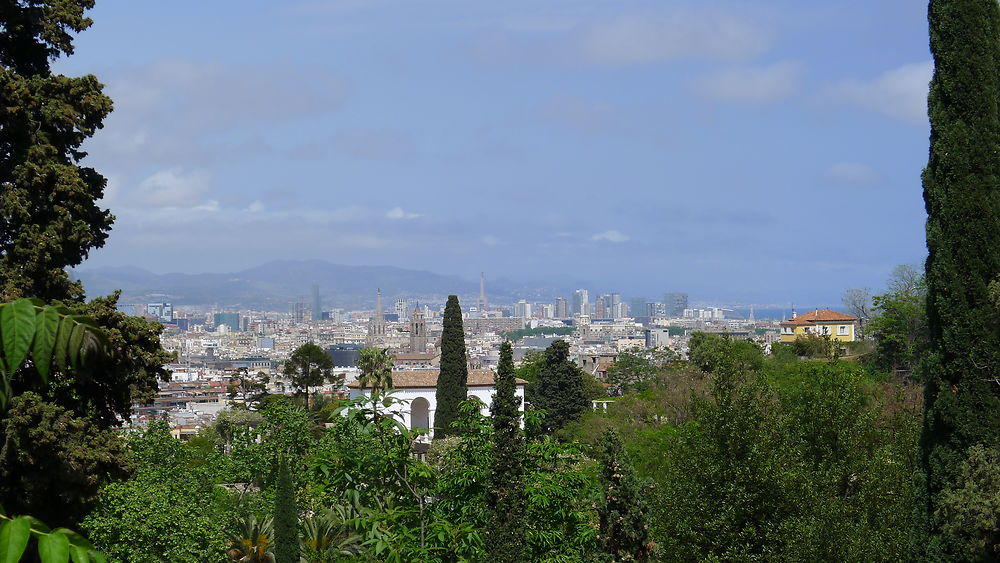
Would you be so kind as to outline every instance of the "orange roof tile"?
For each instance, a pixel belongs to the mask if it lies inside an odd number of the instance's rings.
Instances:
[[[827,309],[816,309],[789,319],[780,324],[788,324],[797,325],[810,324],[818,322],[853,322],[858,320],[857,317]]]

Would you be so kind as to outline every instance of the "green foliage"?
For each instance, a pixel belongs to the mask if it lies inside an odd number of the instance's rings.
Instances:
[[[590,409],[591,404],[584,385],[584,372],[569,359],[569,344],[562,340],[556,340],[546,349],[543,363],[540,368],[537,382],[529,384],[526,391],[528,400],[533,408],[544,411],[545,415],[541,422],[541,433],[550,434],[562,428],[568,423],[577,419]]]
[[[637,477],[623,447],[621,439],[613,429],[607,429],[604,434],[598,448],[601,465],[601,477],[604,490],[603,500],[598,509],[601,544],[605,552],[611,555],[613,561],[647,561],[653,552],[654,545],[650,539],[647,520],[648,506],[646,497],[647,493]]]
[[[189,446],[173,438],[166,423],[155,422],[146,431],[130,437],[129,444],[137,470],[131,479],[105,485],[101,490],[96,508],[80,523],[93,543],[113,560],[142,562],[149,561],[169,561],[197,563],[225,561],[227,530],[231,517],[226,490],[216,486],[219,461],[199,459]]]
[[[389,348],[364,348],[360,350],[358,365],[360,371],[358,382],[361,388],[371,385],[373,393],[377,394],[381,391],[391,389],[393,385],[392,379],[393,361],[394,357],[389,352]]]
[[[928,11],[930,43],[935,65],[928,100],[931,129],[929,161],[922,176],[927,217],[926,227],[928,256],[926,263],[927,305],[930,348],[921,368],[926,386],[922,460],[926,483],[923,515],[932,534],[930,557],[955,558],[963,542],[947,531],[953,528],[937,515],[942,492],[960,477],[963,462],[970,448],[978,443],[993,449],[1000,447],[1000,387],[996,383],[1000,354],[1000,317],[991,311],[988,285],[1000,271],[1000,195],[1000,160],[996,159],[1000,138],[1000,41],[1000,7],[995,0],[931,0]]]
[[[333,374],[333,361],[320,346],[310,342],[300,346],[294,350],[284,365],[283,371],[284,377],[289,378],[294,388],[306,394],[307,399],[311,399],[311,388],[322,386],[325,382],[336,383]]]
[[[276,563],[297,563],[299,559],[298,512],[294,496],[294,485],[290,475],[287,461],[282,457],[278,462],[277,481],[277,486],[275,498],[273,524]]]
[[[733,339],[723,335],[701,332],[695,332],[691,337],[689,343],[689,359],[691,363],[703,371],[714,373],[721,368],[746,372],[758,371],[762,367],[764,359],[762,351],[755,343],[747,340]]]
[[[943,531],[957,539],[954,553],[956,558],[966,561],[981,561],[996,560],[1000,554],[1000,452],[977,444],[971,448],[961,466],[959,479],[943,491],[938,505],[936,517],[942,522]]]
[[[29,543],[32,538],[37,542],[34,549],[41,563],[68,563],[71,559],[75,563],[104,563],[106,559],[103,554],[94,549],[90,542],[78,533],[66,528],[51,529],[38,519],[30,516],[8,516],[0,506],[0,563],[16,563],[30,556]]]
[[[261,370],[255,375],[250,375],[248,369],[244,367],[238,369],[229,380],[227,391],[231,405],[239,405],[246,409],[259,409],[262,401],[268,394],[267,385],[270,381],[269,376]],[[238,398],[241,403],[236,403]]]
[[[806,334],[797,336],[791,346],[796,356],[800,357],[816,359],[834,359],[840,357],[840,353],[841,343],[833,339],[828,335]]]
[[[449,295],[444,312],[441,350],[440,371],[437,382],[436,397],[436,409],[434,419],[434,437],[438,438],[456,434],[459,430],[452,427],[452,423],[458,418],[459,404],[467,399],[468,393],[468,370],[461,308],[457,296]]]
[[[658,445],[663,459],[644,471],[656,481],[653,510],[654,536],[666,552],[679,560],[778,560],[801,561],[830,560],[859,561],[904,559],[909,546],[915,490],[911,476],[916,466],[915,449],[919,416],[915,409],[899,406],[900,397],[878,392],[859,366],[845,363],[805,362],[791,364],[767,377],[735,368],[738,362],[722,362],[715,371],[710,396],[694,400],[692,420],[675,430],[665,430]]]
[[[912,371],[916,368],[920,358],[929,346],[926,306],[927,288],[922,276],[910,267],[902,265],[895,270],[887,292],[874,297],[874,315],[869,326],[869,332],[875,341],[876,345],[873,361],[876,369],[887,371],[903,370]]]
[[[6,301],[24,297],[36,297],[46,300],[66,299],[79,300],[83,294],[81,284],[70,280],[64,268],[80,264],[92,249],[103,246],[114,217],[95,203],[103,197],[106,179],[93,169],[78,165],[86,155],[80,146],[97,131],[112,108],[111,100],[101,92],[103,87],[94,76],[70,77],[50,73],[50,60],[73,52],[71,33],[83,31],[92,24],[82,13],[93,6],[93,0],[49,0],[45,2],[17,2],[3,1],[0,43],[0,95],[5,109],[0,115],[0,196],[0,300]]]
[[[63,526],[75,526],[94,504],[100,485],[129,476],[128,461],[123,441],[115,431],[98,429],[90,420],[75,417],[72,412],[42,400],[35,393],[26,393],[16,397],[5,419],[0,421],[0,502],[14,512],[33,515],[48,523]]]
[[[668,348],[654,347],[649,349],[639,350],[627,350],[619,353],[615,361],[608,370],[607,376],[612,395],[619,395],[629,392],[637,392],[647,389],[651,381],[662,367],[669,361],[676,359],[676,354]]]
[[[546,327],[526,328],[507,331],[502,333],[503,337],[511,341],[517,341],[529,336],[557,335],[564,336],[569,336],[576,330],[575,327],[566,326],[562,327]]]
[[[11,381],[29,355],[42,382],[47,382],[52,365],[60,369],[71,369],[80,366],[89,356],[107,353],[108,341],[107,337],[90,317],[72,314],[65,306],[46,306],[38,299],[20,299],[9,303],[0,304],[0,380],[0,413],[5,408],[13,392]]]
[[[487,559],[494,563],[519,563],[525,559],[524,523],[523,519],[526,502],[523,468],[524,450],[524,437],[521,428],[521,401],[516,395],[512,348],[510,341],[504,341],[501,346],[496,382],[496,392],[491,407],[493,434],[493,447],[489,457],[490,469],[487,502],[489,509],[489,522],[485,529],[485,540]]]

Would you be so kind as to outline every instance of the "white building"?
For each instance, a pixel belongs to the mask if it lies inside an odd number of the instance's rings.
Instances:
[[[425,370],[392,371],[393,389],[393,396],[404,402],[390,406],[389,411],[394,413],[408,429],[433,429],[436,406],[436,390],[437,380],[440,370]],[[483,414],[488,415],[494,392],[494,371],[488,369],[468,370],[468,397],[478,397],[484,404]],[[370,395],[371,388],[361,389],[356,381],[348,384],[351,399]],[[524,393],[526,381],[516,378],[515,392],[523,412]]]

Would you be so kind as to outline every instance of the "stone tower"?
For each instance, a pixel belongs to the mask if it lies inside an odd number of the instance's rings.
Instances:
[[[409,342],[409,351],[412,353],[424,353],[426,350],[428,339],[427,327],[424,318],[424,314],[420,309],[418,303],[411,315]]]

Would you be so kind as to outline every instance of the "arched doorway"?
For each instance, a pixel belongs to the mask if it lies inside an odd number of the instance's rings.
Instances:
[[[418,397],[411,402],[410,409],[410,426],[411,430],[422,429],[430,429],[429,410],[429,401],[422,397]]]

